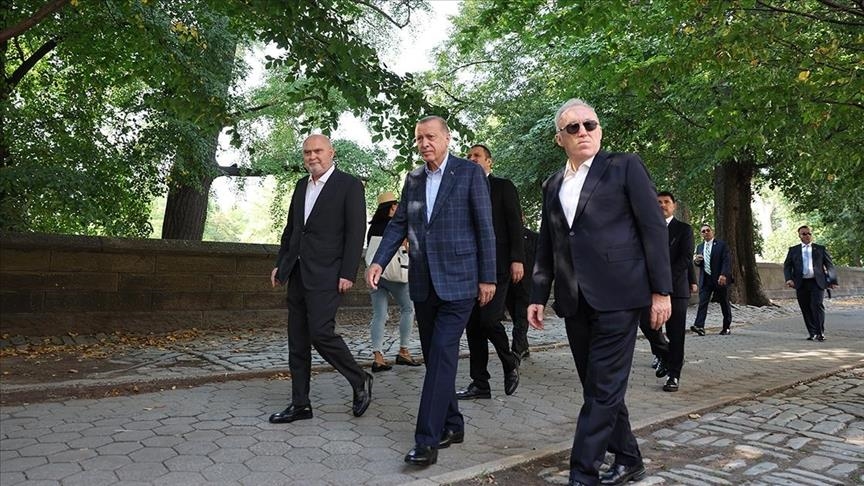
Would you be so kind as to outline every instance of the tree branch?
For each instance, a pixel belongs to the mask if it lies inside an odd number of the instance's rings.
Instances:
[[[271,175],[275,175],[279,173],[306,173],[305,168],[292,166],[283,166],[281,171],[271,172],[249,167],[239,167],[236,163],[229,166],[219,166],[218,164],[216,168],[217,172],[216,177],[226,176],[245,177],[262,177]]]
[[[482,64],[496,64],[500,61],[496,60],[478,60],[480,61],[475,61],[464,64],[456,67],[449,71],[445,76],[451,76],[460,70],[472,66]]]
[[[769,4],[762,0],[757,0],[756,4],[761,6],[771,11],[781,13],[806,17],[817,21],[855,27],[864,26],[864,23],[860,22],[850,22],[831,19],[826,17],[822,17],[806,12],[798,11],[774,6]]]
[[[17,24],[0,31],[0,43],[5,43],[10,39],[18,36],[35,26],[47,16],[63,7],[70,0],[53,0],[41,8],[31,17]]]
[[[680,117],[688,123],[700,129],[707,129],[707,126],[700,125],[685,114],[669,102],[667,101],[662,101],[662,103],[669,107],[669,109]]]
[[[20,65],[13,73],[9,79],[8,84],[10,88],[14,88],[26,74],[30,70],[46,55],[57,46],[57,38],[52,38],[44,44]]]
[[[410,5],[408,8],[408,13],[407,17],[403,23],[399,23],[386,12],[380,8],[366,1],[362,0],[353,0],[354,2],[365,6],[377,12],[386,19],[400,29],[405,27],[410,24],[411,10]]]

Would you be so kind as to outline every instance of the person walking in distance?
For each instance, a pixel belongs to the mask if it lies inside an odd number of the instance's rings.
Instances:
[[[797,300],[803,316],[808,335],[808,340],[824,341],[824,308],[823,301],[825,288],[835,289],[837,285],[834,265],[830,255],[825,247],[812,242],[812,231],[809,226],[804,225],[798,228],[798,235],[802,244],[790,247],[784,262],[784,274],[787,286],[796,290]]]
[[[273,287],[287,282],[289,367],[291,371],[292,400],[286,409],[270,416],[270,423],[284,423],[313,418],[309,395],[311,372],[311,346],[348,381],[353,389],[352,411],[355,416],[363,415],[371,403],[372,375],[363,371],[353,357],[341,336],[337,335],[335,316],[343,295],[352,288],[361,256],[365,229],[365,205],[363,184],[355,177],[336,169],[333,161],[335,153],[328,136],[311,134],[303,143],[303,161],[309,175],[299,180],[294,189],[275,267],[270,276]]]
[[[430,115],[418,121],[415,128],[415,142],[424,164],[407,175],[397,211],[385,230],[381,243],[365,276],[370,288],[376,288],[383,270],[405,238],[409,239],[409,291],[415,306],[422,351],[426,368],[414,436],[415,444],[403,458],[410,465],[427,466],[437,463],[438,450],[464,441],[464,419],[459,410],[455,384],[460,340],[475,302],[485,306],[496,294],[495,239],[488,183],[481,167],[470,161],[449,154],[450,132],[445,119]]]
[[[569,485],[619,485],[642,479],[646,475],[641,453],[631,428],[625,398],[640,317],[644,308],[649,307],[652,328],[657,329],[669,318],[671,311],[670,294],[672,290],[667,229],[657,202],[657,194],[644,164],[637,155],[630,153],[612,153],[600,150],[603,131],[595,110],[582,100],[572,99],[563,104],[555,116],[556,143],[563,148],[568,158],[564,168],[543,182],[542,213],[528,317],[530,325],[536,329],[543,329],[544,308],[554,284],[556,314],[564,318],[569,343],[583,391],[583,404],[579,415],[570,458]],[[601,474],[599,468],[607,451],[615,454],[614,464]]]
[[[719,302],[723,318],[723,324],[719,335],[729,335],[732,320],[731,309],[729,302],[728,289],[732,281],[732,271],[731,254],[728,246],[724,241],[716,239],[712,227],[705,223],[700,229],[700,233],[704,241],[698,245],[694,258],[694,263],[699,269],[699,300],[696,317],[694,323],[691,327],[691,331],[701,336],[706,335],[704,330],[708,307],[713,295]]]

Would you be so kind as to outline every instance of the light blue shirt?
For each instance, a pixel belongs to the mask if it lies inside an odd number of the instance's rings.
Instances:
[[[433,171],[429,169],[428,164],[425,165],[426,177],[426,208],[427,224],[431,218],[437,196],[443,176],[449,154],[447,154],[437,170]]]

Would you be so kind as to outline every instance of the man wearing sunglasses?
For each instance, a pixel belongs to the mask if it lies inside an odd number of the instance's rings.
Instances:
[[[728,293],[728,285],[732,283],[732,276],[731,253],[728,246],[725,242],[715,238],[713,229],[710,225],[706,224],[699,229],[704,242],[698,245],[694,257],[694,262],[699,269],[699,300],[696,317],[691,331],[701,336],[705,335],[704,329],[708,306],[713,296],[719,302],[723,318],[722,329],[719,335],[729,335],[732,319]]]
[[[824,309],[823,300],[825,288],[835,288],[837,283],[833,262],[827,250],[824,246],[812,243],[812,230],[805,225],[798,228],[798,235],[802,243],[789,248],[784,264],[784,274],[787,286],[795,289],[798,302],[804,318],[806,328],[809,334],[808,340],[824,341]]]
[[[656,190],[641,159],[635,154],[600,151],[602,130],[595,110],[583,101],[573,99],[566,102],[556,113],[556,143],[563,148],[568,158],[565,167],[547,179],[543,185],[541,228],[537,246],[528,321],[536,329],[543,329],[544,308],[554,284],[555,298],[553,307],[557,315],[564,318],[570,347],[582,385],[584,402],[579,416],[570,459],[570,485],[618,485],[641,479],[645,474],[641,453],[631,429],[625,396],[641,312],[649,306],[652,328],[657,329],[670,318],[672,284],[667,227],[657,202]],[[601,475],[598,468],[608,450],[615,455],[615,463]]]

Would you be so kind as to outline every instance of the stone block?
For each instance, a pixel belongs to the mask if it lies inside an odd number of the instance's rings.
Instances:
[[[215,291],[254,292],[272,289],[269,274],[263,274],[254,276],[240,275],[212,275],[213,289]]]
[[[51,256],[51,271],[58,272],[126,272],[149,273],[154,272],[155,256],[142,254],[132,253],[125,254],[93,252],[69,251],[54,251]]]
[[[206,255],[158,255],[156,258],[156,273],[194,273],[217,274],[235,274],[237,270],[236,258],[232,256]]]
[[[0,308],[4,314],[15,313],[24,313],[37,312],[42,310],[43,292],[39,291],[2,291],[0,294]]]
[[[4,247],[0,249],[0,272],[15,271],[31,271],[35,272],[48,270],[50,266],[51,250],[44,249],[7,248],[4,243]]]
[[[101,292],[51,291],[46,291],[44,298],[44,310],[50,312],[94,312],[117,311],[149,311],[151,307],[151,295],[147,292]]]
[[[274,254],[273,256],[247,257],[237,257],[237,273],[243,275],[261,275],[268,276],[274,267],[276,258]]]
[[[261,310],[250,310],[240,311],[220,310],[202,311],[202,326],[206,327],[233,328],[246,328],[253,327],[260,328],[267,327],[284,326],[287,321],[287,309],[277,309],[269,310],[263,309]]]
[[[286,295],[284,287],[279,287],[269,292],[243,293],[243,307],[246,309],[284,309],[286,306]]]
[[[0,290],[7,291],[43,290],[48,287],[48,278],[45,274],[24,272],[25,273],[13,272],[4,272],[0,274]]]
[[[121,274],[119,279],[118,290],[127,292],[136,291],[189,292],[206,292],[212,289],[211,277],[209,275],[189,274]]]
[[[243,308],[243,297],[240,293],[229,292],[159,292],[152,295],[152,306],[155,311],[170,310],[209,310],[218,309],[223,310],[234,309],[238,310]]]
[[[118,275],[115,273],[99,272],[78,272],[74,273],[53,273],[45,277],[49,289],[56,290],[72,291],[79,290],[90,290],[110,292],[118,290]]]

